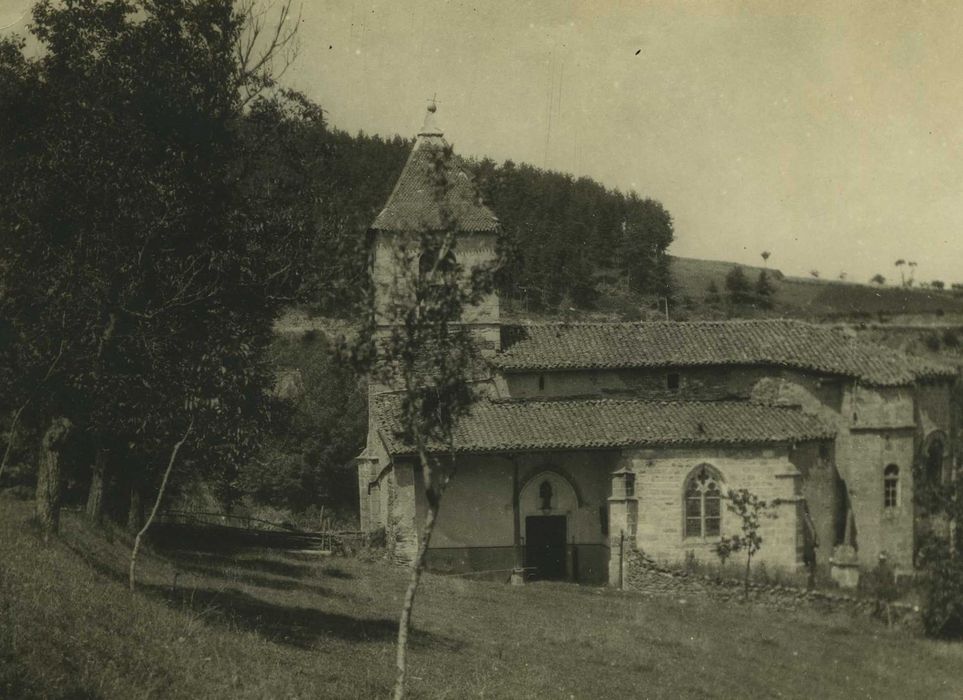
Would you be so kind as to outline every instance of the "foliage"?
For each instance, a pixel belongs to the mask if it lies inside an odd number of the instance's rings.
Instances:
[[[721,301],[721,295],[718,286],[714,280],[710,280],[707,286],[705,297],[706,303],[710,305],[718,305]]]
[[[309,332],[300,338],[282,337],[275,339],[271,348],[272,364],[278,368],[282,385],[277,390],[262,446],[241,469],[238,486],[240,491],[256,503],[290,508],[295,511],[304,511],[318,505],[355,508],[357,501],[357,479],[353,459],[363,446],[367,421],[366,389],[354,371],[339,362],[335,349],[323,336]]]
[[[766,270],[761,270],[756,282],[754,290],[759,304],[764,308],[770,308],[772,304],[771,298],[775,291],[775,287],[770,280]]]
[[[882,274],[878,273],[872,277],[870,281],[873,283],[881,286],[885,284],[886,278]]]
[[[944,290],[946,286],[945,282],[941,280],[932,280],[930,284],[932,288],[939,290]]]
[[[467,308],[478,303],[492,291],[494,266],[482,265],[466,271],[455,256],[459,227],[447,205],[453,154],[450,147],[439,148],[427,146],[431,160],[429,174],[440,221],[438,229],[425,226],[392,239],[393,277],[385,298],[369,305],[368,324],[350,353],[356,364],[368,370],[377,383],[398,393],[403,439],[414,448],[427,507],[398,628],[396,698],[403,698],[406,692],[408,639],[414,602],[444,490],[454,471],[454,430],[460,418],[467,414],[476,397],[473,377],[479,365],[478,348],[468,326],[460,323]]]
[[[745,273],[744,269],[740,266],[734,266],[727,274],[725,280],[725,286],[730,299],[734,303],[743,303],[751,300],[751,293],[752,287]]]
[[[298,284],[304,226],[279,194],[257,176],[248,135],[270,121],[263,116],[290,96],[274,93],[254,98],[249,118],[241,112],[244,69],[235,53],[249,19],[228,0],[205,2],[134,0],[54,3],[46,0],[35,5],[31,30],[44,50],[38,59],[24,56],[24,43],[6,39],[0,44],[0,132],[0,178],[9,185],[0,206],[0,257],[6,266],[0,306],[5,321],[2,352],[4,400],[29,407],[24,421],[38,427],[61,415],[69,418],[96,448],[109,450],[129,480],[149,482],[157,477],[172,443],[193,420],[192,440],[183,452],[194,467],[216,469],[228,483],[234,465],[255,446],[271,372],[265,361],[273,317]]]
[[[744,595],[748,600],[748,591],[751,569],[751,561],[753,557],[762,547],[763,539],[759,532],[761,519],[770,506],[768,503],[746,489],[729,490],[727,496],[727,509],[738,517],[740,522],[741,533],[724,537],[716,546],[717,555],[724,564],[733,553],[745,551],[746,557],[746,566],[744,576]]]
[[[503,234],[502,257],[505,262],[496,279],[501,294],[538,310],[558,308],[566,297],[578,307],[592,306],[598,292],[596,273],[601,270],[618,269],[633,290],[665,296],[670,294],[669,261],[665,253],[673,238],[672,218],[659,202],[607,189],[589,178],[578,178],[508,161],[500,166],[487,159],[474,164],[474,171],[482,193],[500,220]]]
[[[963,520],[963,480],[954,473],[948,478],[935,479],[926,469],[925,460],[918,460],[913,469],[914,501],[925,525],[918,533],[917,565],[923,573],[923,594],[922,617],[925,631],[929,636],[963,638],[963,543],[960,536],[960,524]]]

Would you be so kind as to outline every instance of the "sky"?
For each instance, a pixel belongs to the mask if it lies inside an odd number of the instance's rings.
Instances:
[[[963,3],[903,2],[738,1],[498,0],[304,0],[299,31],[300,52],[283,80],[323,105],[331,124],[348,131],[413,136],[421,123],[428,98],[438,94],[438,122],[459,154],[520,161],[599,180],[607,186],[660,200],[673,215],[676,238],[672,254],[759,264],[761,250],[772,251],[769,265],[800,276],[817,269],[823,277],[867,281],[875,272],[896,279],[895,259],[914,260],[918,279],[963,282]],[[28,17],[16,22],[30,0],[0,0],[0,27],[22,31]]]

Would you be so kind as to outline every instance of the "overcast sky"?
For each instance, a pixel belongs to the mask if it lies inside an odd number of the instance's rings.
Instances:
[[[772,250],[771,265],[795,275],[818,269],[825,278],[844,272],[862,281],[878,271],[893,279],[896,258],[917,260],[919,279],[963,280],[963,3],[761,1],[757,2],[568,1],[304,0],[298,60],[285,79],[323,105],[333,125],[351,131],[412,135],[420,125],[427,99],[437,92],[439,122],[459,153],[526,162],[593,178],[664,202],[676,221],[673,254],[758,264],[761,250]],[[28,0],[0,0],[0,28],[17,20]]]

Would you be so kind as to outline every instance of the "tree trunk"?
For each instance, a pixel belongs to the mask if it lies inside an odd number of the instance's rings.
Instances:
[[[752,555],[747,553],[747,559],[744,580],[744,597],[745,601],[749,601],[749,589],[750,571],[751,561]]]
[[[100,523],[103,515],[105,490],[107,478],[107,472],[109,452],[105,449],[97,447],[93,463],[91,479],[86,506],[86,514],[88,519],[95,523]]]
[[[0,463],[0,483],[2,483],[2,476],[13,448],[15,442],[17,429],[20,417],[27,405],[27,401],[15,411],[9,430],[7,443]]]
[[[147,532],[156,516],[165,493],[167,484],[179,451],[188,438],[193,427],[193,417],[189,423],[183,436],[173,447],[170,455],[169,462],[162,479],[154,504],[146,522],[136,536],[131,553],[129,572],[129,587],[132,593],[135,589],[135,569],[137,556],[142,539]]]
[[[135,477],[130,485],[128,514],[127,523],[127,530],[133,534],[139,532],[143,525],[144,519],[144,509],[142,495],[142,485],[139,480]]]
[[[408,587],[406,591],[399,627],[396,657],[396,665],[398,672],[393,694],[394,700],[404,700],[406,689],[407,650],[411,624],[411,616],[415,597],[421,576],[425,567],[427,551],[437,514],[437,507],[431,503],[433,499],[429,499],[428,510],[425,521],[423,535],[412,568]]]
[[[38,472],[36,492],[36,513],[45,541],[59,531],[60,510],[62,497],[62,476],[61,451],[71,428],[71,422],[66,417],[57,417],[52,420],[42,439],[38,463]]]

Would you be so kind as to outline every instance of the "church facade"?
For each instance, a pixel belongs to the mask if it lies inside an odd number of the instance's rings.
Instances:
[[[715,565],[719,538],[740,532],[740,521],[726,507],[728,491],[746,489],[769,503],[759,531],[765,541],[756,559],[771,571],[825,570],[845,580],[885,559],[898,571],[912,571],[919,521],[913,505],[913,478],[946,479],[955,460],[955,422],[951,397],[956,371],[859,340],[839,329],[788,320],[510,325],[500,323],[497,294],[465,313],[489,367],[479,386],[482,397],[456,430],[457,469],[446,490],[427,559],[435,571],[490,573],[498,578],[515,569],[530,578],[617,583],[624,552],[633,548],[668,564],[693,560]],[[404,237],[437,220],[440,205],[453,214],[460,234],[455,254],[466,267],[493,258],[499,226],[445,142],[431,109],[397,185],[371,228],[375,305],[383,303]],[[427,507],[413,450],[401,440],[397,394],[389,387],[371,387],[367,448],[357,460],[362,529],[383,532],[391,554],[401,562],[413,558]],[[430,179],[441,158],[452,182],[443,204],[431,195]]]

